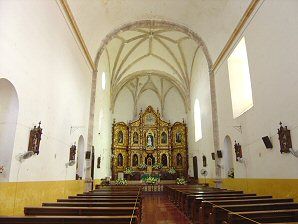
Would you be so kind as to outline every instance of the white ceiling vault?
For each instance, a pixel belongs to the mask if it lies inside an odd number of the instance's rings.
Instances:
[[[186,113],[190,108],[190,83],[195,72],[194,65],[198,51],[202,49],[210,68],[224,46],[248,6],[251,0],[161,0],[90,0],[86,1],[78,0],[67,0],[81,32],[91,56],[94,60],[95,65],[97,68],[104,51],[108,58],[109,77],[111,83],[111,107],[113,111],[117,97],[123,88],[128,88],[131,93],[136,106],[141,94],[147,90],[151,90],[157,94],[162,108],[168,92],[172,89],[178,91],[184,103]]]
[[[172,29],[172,27],[163,25],[163,26],[146,27],[149,23],[143,23],[139,26],[135,26],[131,29],[126,31],[119,31],[111,41],[106,45],[105,49],[109,59],[109,67],[111,79],[111,95],[112,109],[119,93],[126,86],[131,92],[136,105],[141,94],[145,91],[150,89],[158,95],[162,107],[163,107],[166,96],[169,91],[168,84],[179,92],[185,104],[186,112],[189,108],[189,102],[190,84],[193,71],[193,67],[196,56],[201,44],[196,42],[186,33]],[[151,75],[159,77],[158,88],[150,78]],[[146,76],[148,80],[140,82],[140,78]]]

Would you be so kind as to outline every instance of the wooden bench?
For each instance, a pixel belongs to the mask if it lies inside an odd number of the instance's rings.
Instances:
[[[0,223],[3,224],[109,224],[107,223],[114,224],[139,224],[137,216],[133,216],[129,215],[127,216],[62,216],[56,217],[52,216],[32,217],[29,216],[25,217],[0,217]]]
[[[290,209],[288,210],[280,210],[260,211],[240,212],[234,213],[230,213],[229,212],[227,221],[224,222],[227,224],[240,224],[238,223],[245,224],[249,224],[256,223],[249,220],[253,220],[260,223],[280,223],[297,222],[298,220],[298,209]],[[245,217],[247,218],[242,218]]]
[[[203,197],[200,195],[187,195],[186,199],[185,200],[185,204],[184,206],[186,214],[190,214],[192,207],[193,204],[196,198],[198,198]],[[254,198],[258,197],[257,198],[261,196],[258,196],[255,195],[257,194],[228,194],[227,197],[229,198],[238,197]],[[220,194],[222,195],[216,195],[216,197],[223,197],[227,196],[225,194]],[[209,195],[204,197],[208,198],[213,197],[215,196]],[[262,196],[260,197],[262,197],[271,198],[271,196]]]
[[[219,197],[215,196],[209,197],[210,196],[200,197],[195,199],[191,209],[191,221],[192,219],[193,223],[197,223],[199,219],[200,210],[203,201],[227,201],[225,200],[234,201],[245,201],[251,199],[272,199],[272,196],[255,196],[237,195],[239,196],[224,195],[223,197]]]
[[[213,224],[217,223],[220,224],[224,221],[228,220],[228,216],[229,212],[239,212],[252,211],[279,210],[298,209],[298,203],[291,202],[273,203],[263,203],[255,204],[257,202],[254,202],[254,204],[243,204],[239,205],[240,204],[234,205],[219,205],[220,207],[213,206],[211,205],[212,208],[208,218],[208,222],[209,224]],[[200,219],[200,223],[204,223],[204,221]],[[202,205],[202,209],[206,206]],[[211,202],[207,202],[208,205]],[[200,213],[204,215],[204,212]]]
[[[134,203],[136,202],[56,202],[52,203],[42,203],[42,206],[48,207],[46,206],[53,207],[109,207],[113,206],[118,207],[131,207],[135,206],[135,205],[139,207],[140,206],[140,202]]]

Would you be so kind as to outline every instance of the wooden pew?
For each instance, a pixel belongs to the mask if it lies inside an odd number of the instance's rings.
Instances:
[[[132,207],[25,207],[24,210],[24,214],[27,216],[102,216],[100,215],[107,216],[129,215],[133,214],[134,209],[137,216],[139,212],[138,208]]]
[[[204,201],[212,201],[213,203],[218,202],[226,203],[230,204],[237,203],[242,204],[240,203],[245,203],[245,201],[254,200],[255,204],[257,199],[260,203],[277,202],[275,203],[284,202],[292,202],[292,199],[272,199],[272,196],[254,196],[254,198],[249,198],[241,196],[233,197],[229,197],[225,196],[225,197],[213,197],[205,198],[207,197],[196,198],[192,208],[192,216],[191,216],[193,223],[197,223],[198,222],[200,217],[199,215],[202,214],[200,210]]]
[[[249,203],[245,204],[227,205],[217,205],[221,207],[211,206],[210,203],[212,202],[206,202],[206,205],[210,205],[211,207],[212,208],[208,218],[209,220],[209,224],[213,224],[217,223],[220,224],[228,219],[228,216],[229,212],[236,212],[255,211],[276,210],[298,209],[298,203],[290,202],[282,202],[278,203],[275,201],[274,203],[270,202],[271,203],[260,203],[260,201],[257,205],[256,202]],[[203,201],[202,210],[207,207],[205,206]],[[204,212],[205,211],[201,211],[202,213],[200,214],[208,213],[208,211]],[[200,219],[200,223],[204,223],[204,221]]]
[[[202,195],[193,195],[191,194],[186,196],[184,208],[185,212],[186,215],[190,215],[190,214],[192,210],[192,206],[196,198],[202,197]],[[248,199],[251,198],[257,198],[261,196],[256,196],[256,194],[230,194],[226,196],[229,197],[247,197]],[[215,195],[218,197],[225,197],[225,194],[220,194],[222,195]],[[215,196],[209,195],[204,197],[208,198],[213,197]],[[264,196],[267,198],[273,198],[270,196]]]
[[[135,206],[135,205],[139,207],[140,206],[140,202],[134,203],[136,202],[54,202],[52,203],[42,203],[42,206],[47,207],[109,207],[113,206],[118,207],[131,207]]]
[[[229,212],[227,221],[224,222],[227,224],[240,224],[238,223],[245,224],[249,224],[256,223],[249,220],[253,220],[260,223],[280,223],[297,222],[298,220],[298,209],[290,209],[288,210],[280,210],[260,211],[240,212],[234,213],[230,213]]]
[[[135,224],[139,223],[138,220],[137,216],[133,216],[129,215],[130,216],[62,216],[56,217],[52,216],[32,217],[28,216],[24,217],[0,217],[0,224],[109,224],[107,223],[114,224],[128,224],[130,223]]]

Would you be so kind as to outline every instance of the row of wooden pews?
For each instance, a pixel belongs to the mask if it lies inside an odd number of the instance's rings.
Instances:
[[[141,223],[142,211],[142,188],[135,186],[109,186],[80,194],[74,196],[70,196],[66,199],[58,199],[57,202],[51,203],[43,203],[41,207],[24,207],[24,217],[0,217],[0,223],[11,224],[67,224],[82,224],[86,223],[91,224],[109,223],[118,224],[137,224]]]
[[[187,185],[183,186],[167,186],[165,191],[169,198],[190,220],[194,224],[242,224],[265,223],[285,223],[298,224],[298,203],[295,203],[292,198],[272,198],[272,196],[258,196],[255,194],[246,194],[241,191],[237,191],[210,187],[201,185]]]

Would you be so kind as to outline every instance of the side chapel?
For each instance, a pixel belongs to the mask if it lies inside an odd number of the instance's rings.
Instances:
[[[127,168],[131,168],[134,173],[134,179],[138,181],[143,173],[151,173],[160,174],[162,178],[165,177],[170,168],[174,168],[176,171],[178,176],[187,176],[188,164],[187,130],[186,124],[184,122],[175,122],[172,126],[170,122],[163,121],[158,110],[156,112],[150,105],[143,113],[141,109],[138,119],[127,124],[123,122],[116,122],[114,121],[112,131],[112,178],[117,180],[119,173],[123,173]],[[152,169],[152,165],[154,168],[154,164],[159,164],[161,168],[157,170]],[[146,169],[141,168],[146,166]]]

